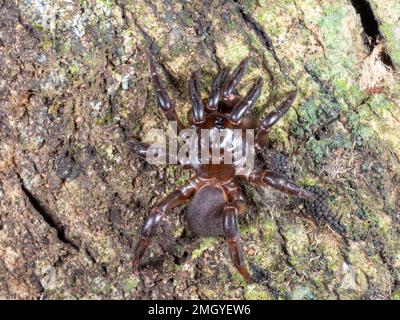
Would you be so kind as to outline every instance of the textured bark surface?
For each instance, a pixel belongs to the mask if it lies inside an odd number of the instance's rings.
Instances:
[[[176,1],[48,0],[0,1],[0,298],[52,299],[67,298],[254,299],[357,299],[400,298],[400,88],[397,71],[400,67],[400,5],[398,0],[349,1],[345,0]],[[222,66],[235,66],[243,57],[250,56],[252,64],[239,89],[243,93],[257,76],[262,76],[266,84],[254,113],[259,114],[272,110],[294,87],[300,91],[293,110],[271,131],[269,148],[256,160],[262,165],[276,168],[289,167],[288,175],[302,185],[317,185],[329,191],[331,208],[348,231],[346,242],[325,225],[318,225],[290,198],[270,189],[244,186],[249,203],[249,212],[240,219],[241,233],[248,262],[261,283],[246,285],[233,267],[223,238],[199,239],[185,229],[184,207],[171,212],[169,221],[164,222],[145,257],[140,272],[132,273],[130,261],[139,229],[150,208],[160,198],[185,182],[191,173],[175,167],[152,166],[130,155],[128,144],[134,137],[146,141],[150,128],[166,128],[164,118],[157,111],[151,87],[146,53],[148,49],[158,58],[167,86],[177,103],[178,112],[184,120],[189,106],[185,87],[191,70],[202,69],[204,95],[213,75]]]

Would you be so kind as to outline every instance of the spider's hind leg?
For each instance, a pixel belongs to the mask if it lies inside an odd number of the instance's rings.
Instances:
[[[196,189],[196,185],[192,183],[188,183],[179,189],[173,192],[161,200],[151,211],[150,215],[146,218],[144,223],[141,229],[140,238],[135,248],[133,262],[133,267],[136,268],[144,254],[157,227],[168,211],[186,202],[191,198],[194,193]]]
[[[236,268],[246,281],[250,284],[253,280],[252,277],[244,263],[242,248],[240,242],[240,236],[238,227],[237,222],[238,208],[234,205],[230,203],[225,206],[223,210],[223,226],[225,235],[228,243],[230,255],[233,263]]]

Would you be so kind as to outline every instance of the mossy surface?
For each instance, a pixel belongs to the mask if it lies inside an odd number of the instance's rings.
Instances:
[[[383,39],[373,47],[366,45],[360,16],[348,0],[232,1],[165,1],[53,0],[27,1],[4,2],[0,9],[0,19],[4,22],[0,37],[0,55],[4,69],[0,76],[0,255],[0,298],[49,299],[214,299],[400,299],[400,261],[400,160],[400,85],[398,71],[400,67],[400,3],[395,0],[370,0]],[[232,265],[224,237],[199,239],[187,229],[184,206],[169,213],[150,245],[139,271],[133,272],[131,266],[133,247],[143,221],[158,200],[186,182],[193,173],[176,166],[150,165],[132,155],[129,143],[134,139],[151,142],[150,129],[167,129],[164,117],[155,104],[147,60],[148,51],[155,56],[166,88],[176,103],[177,112],[185,124],[188,109],[187,81],[193,70],[202,69],[201,89],[204,97],[216,72],[223,66],[233,67],[247,55],[252,63],[237,90],[243,95],[259,75],[265,82],[259,102],[251,112],[261,116],[273,110],[295,88],[299,93],[292,108],[271,131],[267,153],[281,152],[290,158],[290,178],[304,186],[319,186],[329,191],[329,205],[347,230],[345,240],[325,225],[317,225],[294,199],[267,188],[244,188],[249,208],[239,219],[243,251],[247,263],[259,278],[257,283],[248,285]],[[389,55],[392,65],[380,57],[384,51]]]

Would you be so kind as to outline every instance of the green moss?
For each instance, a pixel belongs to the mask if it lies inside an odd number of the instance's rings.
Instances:
[[[80,69],[78,65],[74,63],[75,64],[70,64],[68,68],[69,73],[74,77],[78,77],[80,73]]]
[[[245,281],[243,277],[234,267],[230,265],[229,267],[231,270],[232,275],[232,279],[233,283],[237,286],[244,287],[248,286],[247,282]]]
[[[182,186],[187,183],[191,176],[190,171],[186,170],[180,173],[180,177],[177,177],[175,181],[175,185],[179,187],[180,186]]]
[[[185,19],[185,22],[187,26],[192,27],[193,27],[194,22],[192,18],[189,17]]]
[[[244,293],[244,299],[247,300],[271,300],[272,298],[262,285],[254,284],[247,286]]]
[[[170,165],[166,167],[166,174],[168,178],[168,181],[172,182],[170,183],[175,183],[175,180],[177,167],[178,166]]]
[[[330,148],[329,150],[330,141],[328,140],[318,140],[313,137],[308,140],[308,141],[306,145],[306,152],[311,155],[314,161],[317,165],[321,165],[325,160],[327,158],[330,156]]]
[[[136,288],[139,283],[139,279],[135,277],[134,278],[130,277],[128,278],[126,278],[123,282],[123,287],[126,292],[130,292]]]
[[[388,47],[390,56],[393,62],[398,66],[400,66],[400,47],[399,24],[395,25],[385,22],[380,26],[380,29],[384,36]]]
[[[356,273],[360,271],[364,272],[371,282],[374,279],[378,279],[378,277],[382,277],[381,280],[382,282],[386,280],[383,279],[383,274],[379,274],[376,268],[381,262],[379,255],[375,255],[371,257],[367,257],[365,253],[362,250],[359,245],[353,245],[349,252],[348,256],[351,263]]]
[[[245,227],[240,227],[240,234],[246,235],[247,234],[253,234],[257,232],[258,228],[254,226],[250,225],[249,225]]]
[[[292,300],[313,300],[316,298],[309,287],[299,287],[292,291],[291,296]]]
[[[343,259],[338,245],[335,241],[328,238],[324,238],[320,245],[322,251],[324,256],[324,258],[327,264],[328,269],[335,273],[341,270]]]
[[[96,0],[98,4],[99,4],[103,5],[111,9],[112,8],[115,6],[115,1],[113,0]]]
[[[298,179],[297,180],[299,184],[299,185],[306,186],[314,186],[318,184],[318,181],[314,178],[310,176],[305,176]]]
[[[108,112],[103,115],[103,116],[95,118],[95,124],[98,125],[105,125],[112,120],[113,116],[111,112]]]
[[[53,42],[51,40],[47,39],[46,39],[41,42],[41,46],[44,50],[48,50],[52,48],[53,44]]]
[[[181,236],[184,230],[184,228],[182,227],[178,227],[174,232],[174,237],[176,238]]]
[[[349,71],[354,68],[353,63],[359,59],[353,59],[353,56],[357,54],[357,48],[363,48],[362,41],[358,34],[354,37],[351,31],[359,31],[361,27],[360,23],[354,24],[354,12],[352,8],[338,3],[337,5],[333,5],[326,8],[319,24],[323,38],[329,67],[329,75],[336,80],[340,79],[351,83],[353,78]],[[338,34],[343,35],[338,38]]]
[[[266,220],[261,226],[263,233],[265,241],[269,241],[276,237],[278,230],[275,220],[271,218],[270,218]]]
[[[400,291],[394,291],[391,296],[391,299],[394,300],[400,300]]]
[[[202,253],[208,249],[215,243],[217,242],[217,239],[215,237],[211,237],[207,238],[203,238],[198,249],[194,250],[192,253],[192,259],[194,260],[201,256]]]
[[[217,53],[219,57],[223,60],[225,64],[230,65],[236,65],[242,60],[249,55],[248,47],[239,39],[241,39],[240,35],[236,33],[231,34],[227,34],[223,42],[216,44],[217,48]]]
[[[274,126],[269,133],[269,136],[268,136],[270,140],[275,142],[280,143],[284,146],[285,151],[289,153],[291,152],[294,146],[290,143],[288,134],[279,126],[277,125],[278,126]]]
[[[71,51],[71,43],[68,41],[63,41],[65,42],[60,42],[57,46],[59,52],[63,55],[69,55]]]
[[[99,277],[95,277],[92,281],[92,292],[98,294],[110,295],[112,292],[114,287],[103,278]]]

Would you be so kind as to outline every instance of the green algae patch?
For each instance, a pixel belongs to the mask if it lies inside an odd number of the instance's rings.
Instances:
[[[391,299],[394,300],[400,300],[400,291],[394,291],[391,296]]]
[[[368,283],[380,283],[381,287],[386,288],[390,288],[390,275],[388,271],[382,265],[382,263],[377,255],[373,255],[372,257],[368,257],[363,251],[360,247],[360,245],[353,244],[349,252],[348,256],[351,263],[356,273],[362,272],[366,276],[368,277]]]
[[[326,261],[328,269],[336,273],[340,271],[343,261],[344,261],[340,250],[339,243],[336,241],[330,236],[324,236],[322,237],[321,238],[320,247]]]
[[[291,299],[294,300],[315,300],[316,298],[313,293],[309,287],[299,287],[297,288],[291,292]]]
[[[264,241],[268,242],[275,238],[276,238],[278,232],[278,228],[274,219],[272,218],[268,218],[267,220],[260,225],[262,232],[263,230]]]
[[[319,24],[324,44],[327,61],[324,70],[323,78],[335,80],[333,83],[344,85],[342,83],[350,84],[355,83],[354,73],[359,67],[358,62],[364,53],[364,46],[361,38],[359,34],[361,27],[360,21],[356,18],[356,14],[353,7],[340,4],[331,6],[325,10]]]
[[[284,235],[286,239],[286,246],[288,251],[291,256],[303,255],[307,253],[309,245],[309,241],[307,236],[306,231],[303,225],[291,225],[284,229]]]
[[[264,286],[257,284],[251,284],[246,287],[244,293],[244,299],[247,300],[271,300],[274,298],[266,291]]]
[[[250,57],[249,68],[237,89],[243,95],[259,75],[266,81],[258,103],[252,111],[260,115],[274,110],[295,87],[300,92],[292,108],[270,132],[271,146],[288,155],[295,169],[292,179],[301,185],[318,185],[329,191],[333,210],[349,231],[348,245],[325,226],[318,226],[292,210],[291,198],[284,196],[271,200],[271,193],[246,192],[250,211],[244,215],[241,230],[245,261],[271,273],[271,286],[293,299],[368,298],[376,293],[386,298],[399,299],[400,295],[395,283],[400,265],[397,212],[399,141],[399,85],[395,75],[399,66],[399,2],[395,0],[371,0],[383,36],[376,60],[381,63],[380,52],[388,52],[396,68],[384,70],[382,79],[372,83],[366,66],[373,53],[363,44],[361,20],[348,0],[318,2],[313,0],[257,1],[212,1],[211,7],[198,2],[79,0],[62,7],[56,2],[27,5],[25,1],[16,3],[16,15],[4,23],[5,71],[0,81],[13,96],[5,106],[5,144],[15,159],[13,166],[0,161],[1,166],[11,178],[18,171],[27,186],[51,186],[51,194],[42,188],[31,189],[64,224],[67,235],[92,251],[97,263],[82,249],[81,254],[65,256],[59,239],[48,234],[48,228],[41,219],[31,218],[28,202],[21,198],[20,186],[13,181],[0,184],[0,197],[10,193],[10,201],[0,202],[11,217],[4,216],[3,237],[15,237],[16,248],[24,248],[24,231],[28,230],[39,245],[33,256],[29,251],[10,269],[22,275],[32,261],[37,261],[39,269],[35,271],[47,297],[126,298],[198,299],[211,298],[238,299],[275,299],[264,284],[247,284],[231,263],[225,241],[217,238],[202,238],[190,258],[178,266],[167,251],[159,256],[164,246],[149,248],[146,254],[154,261],[164,261],[162,273],[151,263],[141,270],[142,281],[131,274],[129,244],[125,236],[136,239],[141,225],[150,208],[162,197],[185,183],[192,173],[173,167],[162,169],[167,181],[163,181],[141,159],[134,159],[125,152],[131,136],[151,143],[146,137],[151,128],[166,128],[166,122],[156,106],[146,56],[148,50],[156,57],[163,82],[177,106],[177,112],[185,121],[190,105],[187,98],[187,81],[192,70],[200,69],[203,73],[201,88],[204,98],[218,69],[227,66],[233,68],[245,57]],[[82,149],[73,153],[76,165],[85,175],[73,181],[59,181],[53,173],[54,156],[77,141]],[[172,249],[180,259],[195,245],[183,230],[185,224],[175,223]],[[0,292],[8,298],[34,298],[42,294],[28,276],[20,279],[32,288],[32,297],[13,288],[14,280],[2,272],[1,279],[15,296]],[[13,102],[23,92],[29,90],[29,103],[21,107]],[[24,144],[26,135],[44,140],[42,148],[35,148],[31,142]],[[52,272],[42,266],[54,266],[58,278],[54,287]],[[107,279],[99,274],[103,262],[108,271]],[[352,159],[339,168],[334,166],[342,159]],[[21,20],[13,30],[13,20],[20,15]],[[115,220],[109,218],[114,211],[120,212]],[[25,160],[35,159],[34,169]],[[15,235],[9,232],[10,225],[16,228]],[[23,210],[29,215],[12,215]],[[13,137],[21,138],[19,145]],[[38,219],[41,225],[31,224]]]
[[[130,292],[137,288],[138,283],[139,285],[140,279],[137,277],[129,277],[125,279],[124,279],[122,284],[124,291]]]
[[[318,184],[318,180],[313,177],[309,176],[305,176],[298,179],[297,180],[298,184],[302,186],[316,186]]]
[[[200,257],[204,251],[205,251],[212,247],[218,240],[217,238],[210,237],[208,238],[203,238],[201,242],[198,249],[192,251],[192,259],[194,260]]]
[[[392,60],[396,65],[398,67],[400,67],[400,28],[397,22],[397,25],[393,25],[388,23],[384,23],[380,28],[386,40],[386,44],[388,48],[389,54]]]

